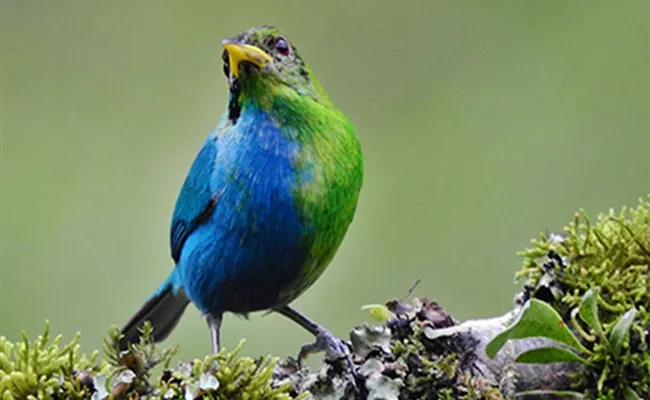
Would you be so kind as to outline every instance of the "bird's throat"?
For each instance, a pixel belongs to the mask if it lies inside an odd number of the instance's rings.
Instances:
[[[233,125],[236,124],[240,116],[241,112],[240,96],[241,94],[241,85],[239,79],[236,78],[231,81],[230,87],[230,97],[228,107],[228,118]]]

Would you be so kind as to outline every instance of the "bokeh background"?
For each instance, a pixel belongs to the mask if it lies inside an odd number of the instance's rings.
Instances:
[[[24,328],[35,337],[49,318],[53,330],[70,338],[80,330],[85,352],[99,346],[110,325],[121,325],[172,269],[168,245],[169,220],[179,188],[198,149],[224,109],[228,92],[220,61],[220,40],[263,22],[281,27],[298,47],[332,98],[355,122],[366,156],[366,177],[357,217],[337,257],[322,278],[295,303],[299,309],[340,335],[368,317],[359,306],[402,296],[417,278],[423,279],[415,294],[434,298],[460,319],[494,315],[508,310],[517,288],[512,276],[521,263],[515,253],[541,231],[558,231],[580,206],[593,213],[632,204],[650,191],[650,7],[648,1],[555,1],[531,2],[385,1],[381,0],[308,2],[288,1],[2,1],[0,7],[2,79],[1,131],[0,334],[16,340]],[[228,315],[223,328],[223,343],[229,348],[246,336],[245,354],[292,355],[310,335],[280,316],[254,314],[249,322]],[[180,343],[183,357],[198,356],[210,351],[208,331],[199,313],[191,307],[167,344]]]

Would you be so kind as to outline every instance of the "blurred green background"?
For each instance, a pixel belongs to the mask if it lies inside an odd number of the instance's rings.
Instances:
[[[111,324],[121,325],[172,269],[168,246],[169,221],[178,190],[198,149],[225,107],[227,88],[220,61],[220,39],[264,22],[281,27],[298,47],[335,102],[355,123],[366,155],[366,178],[357,217],[336,259],[321,279],[295,303],[299,309],[340,335],[367,317],[359,306],[402,295],[417,278],[423,279],[415,294],[431,296],[460,319],[494,315],[508,310],[517,288],[512,279],[520,261],[514,254],[541,230],[558,231],[579,206],[592,213],[635,203],[650,191],[650,7],[647,1],[432,2],[360,1],[294,2],[150,1],[3,1],[1,5],[2,108],[0,334],[16,340],[23,328],[35,336],[47,320],[68,338],[80,330],[85,352],[97,347]],[[228,315],[222,334],[227,348],[246,336],[245,354],[291,355],[310,336],[281,316],[255,314],[249,322]],[[208,331],[199,313],[191,307],[167,344],[181,343],[183,356],[197,356],[210,351]]]

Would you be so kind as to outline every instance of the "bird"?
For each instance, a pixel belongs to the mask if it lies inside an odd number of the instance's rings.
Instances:
[[[127,350],[140,340],[145,322],[150,320],[153,330],[150,338],[155,342],[163,341],[176,326],[188,305],[192,302],[207,320],[213,353],[220,352],[220,332],[224,312],[244,316],[252,312],[268,311],[280,314],[294,321],[313,335],[316,340],[300,347],[298,362],[312,353],[326,351],[326,357],[347,357],[350,366],[349,347],[327,329],[298,311],[291,303],[318,279],[335,256],[354,217],[363,181],[364,160],[360,142],[350,119],[335,106],[292,42],[276,27],[264,24],[222,41],[223,72],[229,87],[228,102],[215,127],[204,141],[180,190],[173,213],[170,232],[170,246],[174,267],[166,279],[121,329],[120,350]]]

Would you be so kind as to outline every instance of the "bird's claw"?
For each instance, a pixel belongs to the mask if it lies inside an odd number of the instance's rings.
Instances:
[[[350,352],[348,346],[341,340],[336,337],[326,330],[319,330],[319,332],[314,343],[306,344],[301,347],[298,358],[299,362],[306,358],[311,354],[326,351],[326,359],[332,361],[340,359],[346,356],[350,356]]]
[[[349,346],[342,340],[336,337],[328,331],[324,329],[321,329],[316,336],[316,341],[313,343],[302,345],[298,357],[298,367],[302,369],[302,361],[310,354],[325,351],[326,353],[325,359],[328,361],[336,361],[345,358],[347,368],[350,373],[350,380],[356,388],[356,372]]]

